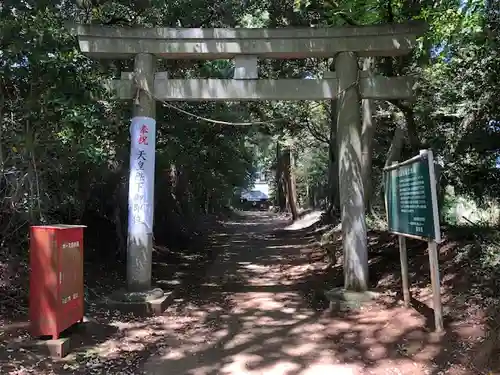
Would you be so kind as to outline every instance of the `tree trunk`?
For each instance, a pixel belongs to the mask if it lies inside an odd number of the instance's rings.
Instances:
[[[405,134],[405,129],[403,124],[401,120],[397,120],[397,126],[392,140],[391,145],[388,151],[385,163],[386,167],[392,164],[392,162],[400,160],[404,144]]]
[[[3,134],[3,130],[4,108],[4,101],[5,103],[4,95],[1,84],[0,86],[0,173],[2,173],[3,175],[4,169],[4,155],[3,144],[6,140],[6,137],[4,140]]]
[[[126,217],[127,213],[126,208],[123,212],[124,214],[122,217],[122,213],[123,195],[123,185],[121,184],[119,179],[114,190],[113,196],[114,206],[113,216],[114,215],[115,230],[118,243],[118,248],[116,251],[117,254],[124,259],[126,259],[127,241],[126,235],[127,233]]]
[[[336,132],[337,134],[337,101],[332,99],[330,110],[330,119],[329,152],[329,206],[327,212],[332,217],[339,214],[339,209],[340,201],[338,179],[338,164],[336,155],[338,150]]]
[[[294,221],[298,219],[297,201],[294,175],[292,165],[291,151],[289,146],[284,148],[282,158],[283,158],[284,174],[285,183],[287,195],[287,199],[288,207],[292,215],[292,218]]]
[[[284,212],[286,209],[286,198],[284,186],[283,182],[284,178],[284,171],[283,158],[279,141],[276,144],[276,203],[280,210],[280,211]]]
[[[375,127],[373,120],[374,101],[370,99],[362,99],[362,129],[361,133],[362,151],[362,179],[364,187],[364,191],[365,209],[370,213],[370,205],[372,194],[372,168],[373,146],[373,140],[375,131]],[[373,68],[374,62],[374,58],[365,58],[363,62],[363,70],[368,71],[371,73]]]
[[[190,213],[189,194],[189,182],[187,174],[185,168],[181,166],[177,166],[176,171],[176,178],[175,195],[176,199],[179,203],[181,214],[186,215]]]
[[[36,209],[35,208],[38,197],[36,193],[36,181],[37,177],[35,171],[34,157],[35,143],[35,137],[33,129],[30,124],[28,120],[26,120],[25,135],[25,158],[27,161],[27,179],[29,192],[28,193],[28,217],[30,225],[34,225],[38,224],[39,216],[35,214]]]
[[[305,192],[305,201],[308,207],[310,208],[314,208],[314,206],[312,202],[311,195],[311,188],[308,181],[306,181],[305,186],[306,191]]]
[[[405,120],[406,124],[406,128],[408,136],[409,145],[413,154],[418,154],[421,148],[421,143],[418,134],[417,125],[415,121],[414,111],[412,107],[408,106],[400,105],[399,108],[403,113]]]
[[[396,119],[396,128],[386,157],[385,166],[386,167],[390,166],[393,162],[401,160],[401,155],[404,144],[405,136],[405,129],[403,123],[401,119]],[[383,173],[381,179],[381,184],[384,188],[379,191],[379,196],[383,202],[385,199],[384,195],[385,193],[385,179]]]
[[[168,179],[169,177],[170,191],[170,195],[174,206],[174,210],[179,214],[183,213],[182,212],[181,202],[179,200],[177,194],[179,187],[179,174],[178,169],[174,163],[170,164],[169,173]]]

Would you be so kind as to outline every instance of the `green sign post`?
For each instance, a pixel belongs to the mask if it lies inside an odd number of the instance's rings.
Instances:
[[[424,150],[418,156],[401,163],[390,166],[384,169],[385,173],[385,196],[389,231],[401,235],[427,240],[441,241],[437,200],[436,186],[432,151]]]
[[[419,155],[403,162],[394,164],[384,168],[385,199],[388,227],[389,232],[399,235],[399,245],[401,265],[404,303],[409,308],[411,299],[409,285],[409,278],[406,243],[406,237],[427,241],[428,245],[429,260],[433,298],[433,304],[435,320],[435,328],[438,332],[443,330],[443,324],[437,243],[441,242],[437,195],[437,188],[434,167],[433,154],[431,150],[422,150]]]

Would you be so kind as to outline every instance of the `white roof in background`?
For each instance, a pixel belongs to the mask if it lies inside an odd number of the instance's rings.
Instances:
[[[249,201],[258,201],[263,199],[267,199],[270,197],[264,193],[258,190],[251,190],[253,191],[249,191],[243,192],[240,197]]]

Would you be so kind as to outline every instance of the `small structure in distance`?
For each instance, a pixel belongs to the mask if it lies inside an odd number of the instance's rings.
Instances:
[[[240,197],[240,202],[244,208],[268,209],[270,205],[270,187],[268,182],[266,178],[266,174],[262,172],[257,172],[255,177],[255,181],[253,185],[250,189],[245,189],[241,192]]]

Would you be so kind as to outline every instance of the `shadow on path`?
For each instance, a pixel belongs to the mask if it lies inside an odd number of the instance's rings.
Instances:
[[[288,223],[269,213],[245,213],[232,221],[226,222],[213,247],[218,256],[200,286],[190,290],[165,312],[162,323],[156,327],[156,334],[162,336],[160,349],[144,364],[144,374],[208,375],[279,374],[287,375],[338,374],[437,374],[432,367],[432,359],[440,354],[442,338],[424,331],[425,319],[415,311],[403,308],[393,301],[380,301],[361,310],[348,313],[317,311],[305,297],[308,293],[308,283],[324,264],[314,261],[311,238],[303,235],[285,233],[281,229]]]

